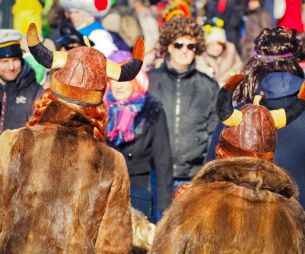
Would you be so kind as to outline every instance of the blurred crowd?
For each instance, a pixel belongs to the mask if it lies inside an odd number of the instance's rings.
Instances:
[[[60,55],[82,46],[95,48],[113,63],[123,66],[134,58],[132,51],[138,37],[144,37],[145,53],[142,69],[134,79],[124,81],[107,78],[107,86],[103,91],[103,106],[108,118],[105,136],[107,144],[122,153],[126,162],[130,179],[130,196],[132,206],[140,211],[153,223],[158,222],[172,201],[174,192],[179,192],[185,186],[205,163],[226,153],[217,146],[224,136],[220,134],[226,124],[218,122],[217,97],[229,78],[240,73],[246,76],[230,100],[238,107],[253,100],[256,95],[264,94],[264,105],[271,109],[287,106],[299,91],[304,80],[305,62],[305,2],[298,0],[110,0],[99,1],[79,0],[16,0],[12,8],[13,22],[11,29],[0,29],[0,133],[8,129],[16,129],[26,125],[33,113],[33,104],[48,88],[54,89],[56,82],[51,74],[60,64]],[[275,161],[289,171],[299,185],[301,206],[305,207],[305,172],[303,168],[305,137],[302,133],[304,115],[294,122],[291,127],[279,132],[278,147],[275,151]],[[40,40],[48,52],[39,63],[29,51],[26,35],[30,23],[35,23]],[[73,66],[74,72],[67,82],[74,85],[80,76],[86,83],[91,77],[86,68],[89,63],[83,62]],[[150,233],[136,244],[147,250],[152,242],[151,233],[153,226],[146,220]],[[296,144],[287,150],[292,143]],[[57,52],[54,56],[49,52]],[[261,147],[267,146],[262,142]]]

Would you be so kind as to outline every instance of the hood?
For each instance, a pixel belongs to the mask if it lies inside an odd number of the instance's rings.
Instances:
[[[263,91],[266,99],[277,99],[297,94],[300,89],[304,79],[300,77],[289,72],[273,72],[268,74],[263,78],[263,79],[260,86],[261,91]]]
[[[36,76],[35,71],[31,68],[29,64],[27,64],[23,59],[22,68],[22,69],[19,75],[16,80],[12,82],[15,83],[18,88],[18,89],[22,89],[26,87],[31,85],[36,82]]]

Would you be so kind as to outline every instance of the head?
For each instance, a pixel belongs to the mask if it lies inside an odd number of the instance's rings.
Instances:
[[[83,35],[76,30],[72,27],[68,26],[65,26],[60,28],[60,34],[61,36],[55,41],[58,49],[62,51],[65,51],[82,46],[86,46],[85,41],[84,43]],[[94,43],[91,41],[89,41],[91,46],[94,46]]]
[[[93,23],[95,19],[94,16],[87,12],[81,9],[76,9],[72,8],[74,9],[69,9],[69,10],[65,12],[66,16],[70,19],[73,25],[76,29],[79,29],[86,26],[91,23]]]
[[[114,62],[105,58],[103,54],[93,48],[87,47],[79,47],[66,52],[54,51],[56,52],[49,51],[39,40],[37,33],[36,26],[31,23],[27,35],[27,39],[30,52],[40,64],[47,68],[57,69],[52,73],[50,91],[52,96],[65,103],[69,107],[78,112],[95,112],[95,110],[101,111],[101,107],[103,107],[103,96],[108,78],[123,82],[131,80],[135,77],[141,68],[143,62],[144,52],[144,40],[141,38],[136,42],[131,60],[121,66]],[[29,121],[29,125],[35,125],[39,120],[41,113],[38,117]],[[92,121],[95,128],[99,121]]]
[[[260,6],[261,8],[261,0],[249,0],[248,3],[248,9],[249,11],[253,11],[259,8]]]
[[[217,57],[223,53],[226,48],[226,37],[224,29],[222,28],[224,24],[223,20],[216,18],[212,18],[216,21],[212,21],[207,24],[203,27],[204,31],[205,38],[206,44],[206,53],[209,55],[213,57]]]
[[[276,129],[273,118],[268,109],[259,105],[248,104],[241,109],[243,117],[242,122],[237,126],[224,127],[220,137],[219,143],[215,151],[218,158],[234,157],[243,156],[256,157],[272,161],[276,143]]]
[[[21,38],[21,34],[15,30],[9,29],[0,29],[0,79],[5,82],[12,81],[16,80],[20,73],[22,69],[22,53],[20,45]]]
[[[267,108],[259,105],[260,100],[263,96],[256,96],[253,104],[247,104],[241,108],[241,110],[234,109],[232,105],[232,96],[234,91],[243,79],[243,75],[235,75],[229,79],[221,89],[218,95],[217,104],[217,113],[219,118],[226,127],[222,131],[219,144],[216,149],[216,152],[219,158],[245,156],[256,157],[267,160],[272,160],[274,151],[275,150],[277,129],[285,127],[303,113],[305,109],[305,81],[303,84],[295,101],[284,108],[269,111]]]
[[[201,27],[197,24],[193,18],[181,16],[177,16],[172,18],[169,22],[167,22],[161,31],[159,39],[160,49],[160,54],[163,56],[168,54],[170,63],[172,67],[178,70],[183,70],[187,68],[194,60],[195,56],[201,54],[203,51],[205,46],[204,42],[203,33]]]
[[[259,36],[255,39],[254,44],[253,54],[243,70],[245,77],[237,92],[237,101],[239,102],[252,101],[259,87],[260,83],[267,74],[271,72],[289,72],[300,77],[304,78],[304,74],[298,63],[298,56],[301,45],[300,41],[296,36],[296,30],[289,30],[280,27],[271,29],[267,28],[262,31]]]
[[[111,6],[111,1],[109,0],[94,0],[96,1],[88,0],[60,0],[60,4],[67,12],[71,12],[72,15],[75,15],[75,20],[78,19],[84,19],[90,17],[101,18],[105,15],[106,15]],[[85,15],[84,17],[80,17],[81,13]]]
[[[143,70],[141,70],[136,77],[132,80],[124,82],[119,82],[112,80],[109,79],[108,82],[107,91],[111,90],[113,97],[117,100],[126,100],[130,98],[133,94],[145,94],[148,90],[148,78],[146,74]],[[122,51],[118,50],[116,51],[115,51],[110,55],[108,59],[112,60],[112,61],[121,65],[131,60],[131,53],[127,51]]]

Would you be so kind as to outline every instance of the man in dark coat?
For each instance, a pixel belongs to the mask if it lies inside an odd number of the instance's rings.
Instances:
[[[42,93],[43,89],[35,80],[35,73],[28,64],[23,61],[22,56],[22,52],[20,46],[21,34],[14,30],[8,29],[1,29],[0,32],[0,133],[7,129],[15,129],[21,127],[26,123],[33,112],[32,109],[32,105],[35,100],[39,98]]]
[[[207,149],[208,143],[214,129],[217,118],[215,111],[215,105],[218,88],[217,82],[195,69],[195,55],[202,54],[204,47],[204,42],[202,28],[198,26],[192,18],[178,16],[167,22],[160,35],[159,41],[161,54],[165,57],[164,62],[160,68],[149,71],[150,88],[150,92],[162,102],[166,114],[170,138],[171,150],[173,161],[173,167],[176,186],[183,181],[189,181],[203,163]]]

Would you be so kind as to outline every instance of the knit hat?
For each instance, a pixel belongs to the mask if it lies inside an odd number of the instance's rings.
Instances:
[[[163,13],[163,17],[165,22],[169,21],[171,19],[175,16],[179,15],[189,17],[191,17],[191,9],[188,1],[186,0],[173,0],[168,4]]]
[[[226,42],[226,38],[225,31],[223,28],[224,24],[224,22],[222,19],[215,17],[208,21],[207,21],[203,27],[205,39],[207,43],[214,42],[219,42],[224,43]]]
[[[255,96],[253,104],[247,104],[241,108],[241,110],[234,109],[232,105],[232,96],[234,91],[238,85],[243,79],[243,75],[237,74],[229,79],[221,89],[218,95],[217,104],[217,113],[219,118],[226,126],[222,131],[219,144],[216,149],[217,154],[223,157],[230,156],[246,156],[257,157],[268,160],[272,160],[276,142],[276,129],[284,127],[302,114],[305,109],[305,81],[303,84],[295,101],[288,106],[287,107],[269,111],[268,109],[263,106],[259,105],[261,96]]]
[[[21,34],[17,31],[12,29],[0,29],[0,58],[22,56],[22,53],[20,45],[21,38]]]
[[[111,0],[60,0],[60,3],[65,10],[78,9],[86,12],[97,18],[100,18],[106,15],[111,6]]]
[[[102,53],[91,47],[89,41],[86,43],[89,47],[80,47],[72,49],[67,52],[63,52],[57,51],[53,52],[47,49],[39,40],[35,24],[30,24],[27,34],[27,39],[30,52],[38,62],[47,68],[57,69],[52,75],[50,88],[54,95],[65,101],[85,106],[96,106],[101,104],[106,84],[107,78],[113,79],[119,81],[128,81],[133,79],[137,74],[141,68],[144,56],[144,42],[143,38],[139,38],[135,45],[131,60],[121,66],[113,61],[107,59]]]

